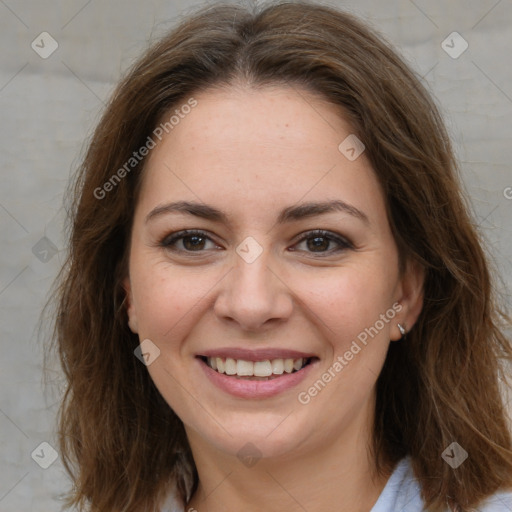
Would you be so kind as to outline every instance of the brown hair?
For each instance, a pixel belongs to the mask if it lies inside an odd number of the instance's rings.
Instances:
[[[436,512],[447,504],[464,509],[475,506],[497,490],[512,487],[512,442],[499,382],[504,378],[502,360],[512,361],[512,348],[499,323],[507,319],[499,313],[484,251],[461,192],[456,161],[438,109],[420,81],[384,39],[351,15],[321,5],[298,2],[283,2],[250,9],[230,4],[216,4],[190,16],[143,55],[117,87],[94,134],[75,181],[72,197],[69,256],[57,282],[55,333],[54,340],[68,384],[59,415],[60,452],[75,485],[67,504],[104,511],[153,510],[173,481],[183,499],[188,499],[197,486],[197,474],[181,421],[159,394],[146,369],[133,354],[140,340],[128,328],[121,282],[127,271],[127,257],[134,207],[144,166],[143,159],[127,171],[103,200],[97,192],[143,146],[164,115],[188,100],[194,92],[241,82],[253,87],[279,84],[308,89],[342,108],[358,137],[362,140],[386,198],[389,220],[402,260],[416,259],[425,269],[424,307],[406,342],[392,343],[378,381],[373,450],[378,472],[390,471],[399,459],[409,454],[428,509]],[[455,470],[441,458],[442,451],[455,440],[469,453],[469,458]]]

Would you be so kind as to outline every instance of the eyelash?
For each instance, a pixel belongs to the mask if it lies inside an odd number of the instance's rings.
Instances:
[[[353,245],[347,240],[328,231],[318,229],[304,233],[304,236],[297,241],[295,245],[309,239],[318,238],[325,238],[340,245],[337,249],[317,252],[311,251],[311,254],[321,255],[332,254],[348,249],[353,249]],[[174,244],[179,240],[195,236],[215,242],[204,231],[198,230],[184,230],[166,236],[159,242],[159,246],[175,252],[184,252],[189,254],[200,253],[204,252],[204,250],[192,251],[181,249],[175,249]]]

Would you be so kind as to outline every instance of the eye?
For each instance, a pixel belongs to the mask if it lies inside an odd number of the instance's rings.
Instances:
[[[299,241],[299,245],[304,242],[306,243],[307,252],[320,253],[332,253],[353,248],[353,245],[347,240],[330,232],[322,230],[315,230],[305,234]],[[333,249],[329,249],[329,246],[334,243],[338,246]],[[290,249],[293,251],[297,249]]]
[[[205,248],[207,241],[211,242],[215,246],[212,248],[218,248],[218,245],[214,243],[212,239],[204,232],[199,230],[185,230],[183,231],[177,232],[165,237],[160,243],[159,245],[167,249],[179,252],[202,252]],[[181,242],[181,248],[179,246]]]
[[[199,253],[203,252],[208,249],[207,244],[209,242],[214,246],[209,249],[217,249],[221,248],[203,231],[199,230],[186,230],[174,233],[165,237],[158,245],[172,251],[190,253],[194,252]],[[306,242],[306,252],[310,252],[318,254],[328,253],[329,254],[352,248],[354,247],[349,241],[333,233],[323,230],[316,230],[305,233],[299,240],[290,250],[295,251],[297,246]],[[335,248],[328,248],[334,244]]]

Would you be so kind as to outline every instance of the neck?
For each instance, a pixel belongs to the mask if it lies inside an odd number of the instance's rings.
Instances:
[[[199,477],[198,488],[185,511],[224,512],[228,510],[243,510],[247,512],[281,512],[285,510],[289,512],[317,512],[334,509],[340,512],[369,512],[377,500],[390,475],[379,476],[375,474],[373,461],[367,452],[370,441],[369,431],[364,433],[356,421],[353,426],[348,426],[340,436],[320,446],[316,443],[313,449],[295,450],[293,455],[259,459],[252,467],[244,466],[237,457],[218,452],[214,454],[209,446],[201,439],[189,433],[190,440]]]

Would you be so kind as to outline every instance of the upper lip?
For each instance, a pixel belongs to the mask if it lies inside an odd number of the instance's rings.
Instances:
[[[197,355],[200,357],[208,357],[229,358],[250,361],[259,361],[277,359],[295,359],[304,358],[306,359],[316,357],[315,354],[286,349],[268,348],[255,349],[237,348],[219,348],[215,349],[207,350]]]

